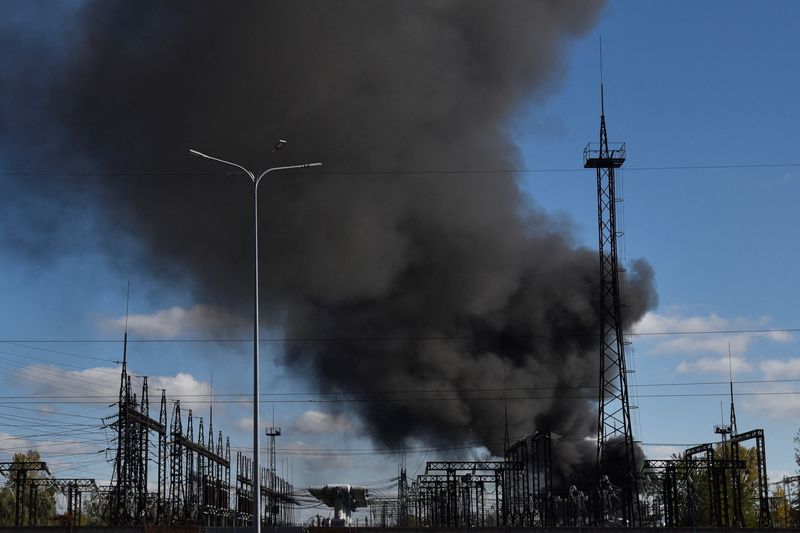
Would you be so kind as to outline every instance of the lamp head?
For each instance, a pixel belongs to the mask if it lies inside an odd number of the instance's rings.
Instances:
[[[272,152],[277,151],[283,148],[287,142],[287,141],[283,139],[278,139],[280,140],[277,140],[274,146]]]

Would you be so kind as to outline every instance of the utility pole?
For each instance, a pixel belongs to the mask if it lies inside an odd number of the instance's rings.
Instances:
[[[254,306],[253,327],[254,331],[253,346],[253,466],[252,470],[254,498],[253,517],[254,533],[261,533],[261,509],[260,504],[261,474],[259,469],[260,459],[259,407],[260,401],[260,359],[259,336],[260,317],[259,294],[259,256],[258,187],[261,179],[271,172],[307,168],[321,166],[322,163],[318,162],[268,168],[257,175],[240,164],[215,157],[190,149],[191,154],[231,166],[243,171],[250,178],[253,185],[252,193],[253,205],[253,252]],[[286,144],[286,140],[280,139],[274,145],[271,153],[278,151]]]

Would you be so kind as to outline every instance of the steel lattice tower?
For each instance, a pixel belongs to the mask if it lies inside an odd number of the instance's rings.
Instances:
[[[620,270],[617,251],[616,196],[615,170],[623,166],[626,150],[624,142],[609,145],[605,123],[603,84],[601,78],[601,112],[599,144],[589,143],[584,150],[584,168],[596,168],[598,212],[600,282],[600,370],[597,448],[597,460],[601,484],[606,476],[623,485],[620,504],[621,517],[629,526],[637,523],[638,491],[628,393],[620,294],[619,277]],[[624,464],[608,464],[612,454],[618,458],[624,460]]]
[[[398,460],[398,510],[397,523],[398,527],[406,527],[408,523],[408,488],[406,464],[407,453],[406,452],[406,441],[404,437]]]
[[[279,513],[278,502],[276,497],[277,491],[277,487],[276,483],[277,479],[276,442],[276,438],[281,435],[281,428],[276,426],[274,422],[274,409],[272,426],[266,428],[266,434],[269,438],[269,464],[268,481],[267,485],[269,489],[268,497],[269,507],[267,511],[267,516],[270,524],[275,525]],[[261,480],[263,484],[264,479],[262,476]]]

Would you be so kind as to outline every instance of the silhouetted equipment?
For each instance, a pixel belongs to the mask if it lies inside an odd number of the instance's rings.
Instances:
[[[728,514],[729,502],[726,479],[728,471],[716,461],[714,443],[705,443],[687,449],[684,453],[684,458],[688,461],[695,461],[695,457],[701,454],[705,454],[704,473],[707,480],[708,516],[704,517],[707,524],[717,527],[728,527],[730,523]],[[702,517],[694,516],[696,521]]]
[[[365,487],[352,486],[347,484],[336,484],[317,487],[312,487],[308,489],[310,494],[325,504],[334,509],[334,516],[330,524],[332,526],[350,526],[352,513],[355,509],[366,507],[368,503],[369,493]]]
[[[94,479],[80,478],[34,478],[28,480],[28,484],[36,491],[40,488],[50,488],[55,489],[66,496],[66,506],[65,513],[67,520],[67,524],[70,528],[81,523],[82,511],[82,494],[89,492],[96,492],[98,488]],[[34,506],[29,517],[36,517],[38,514],[36,507],[39,498],[34,497],[30,500]],[[36,525],[35,518],[33,523],[28,525]]]
[[[797,528],[800,523],[800,502],[797,501],[800,499],[800,491],[797,489],[800,484],[800,475],[792,476],[786,476],[784,475],[782,479],[770,484],[777,485],[782,485],[783,494],[781,498],[775,497],[771,498],[775,506],[776,516],[782,519],[783,526]],[[794,499],[792,493],[792,486],[795,485],[794,492]]]
[[[50,472],[45,462],[39,461],[13,461],[9,462],[0,462],[0,474],[7,476],[14,486],[15,504],[14,514],[15,518],[15,526],[19,527],[23,526],[23,518],[26,507],[25,503],[26,499],[25,489],[30,487],[29,480],[35,478],[29,474],[37,472],[44,472],[49,475]],[[27,502],[35,504],[35,500],[32,488],[27,498]],[[29,511],[29,522],[32,522],[33,513]]]
[[[266,511],[261,515],[266,517],[266,521],[268,525],[276,524],[279,507],[276,490],[277,482],[276,457],[276,438],[281,435],[281,428],[274,425],[274,410],[273,412],[273,426],[266,428],[266,434],[269,438],[269,469],[267,473],[268,478],[267,485],[270,490],[269,502]]]
[[[553,434],[549,431],[538,431],[531,437],[531,471],[534,511],[543,527],[553,524],[554,518],[549,511],[548,500],[553,494],[552,459],[552,442]]]
[[[527,484],[518,483],[516,492],[509,483],[527,476],[527,464],[522,462],[504,461],[433,461],[427,462],[425,474],[417,477],[412,489],[417,524],[432,527],[456,527],[466,525],[486,525],[505,526],[514,525],[511,520],[517,520],[522,525],[528,495],[521,492]],[[486,493],[494,495],[494,520],[487,519],[485,497]]]
[[[733,457],[733,460],[739,460],[740,452],[739,443],[750,440],[756,440],[756,445],[755,450],[756,458],[757,480],[757,487],[759,503],[759,516],[758,527],[764,528],[772,526],[771,516],[769,510],[769,499],[766,464],[766,458],[764,434],[763,429],[755,429],[742,433],[732,435],[730,439]],[[738,503],[739,517],[735,526],[744,527],[743,518],[741,512],[741,504],[742,500],[741,483],[738,483],[734,486],[737,493],[733,496]]]
[[[503,472],[505,477],[503,485],[505,491],[503,502],[505,515],[510,525],[517,526],[530,525],[533,511],[531,505],[528,443],[527,434],[507,447],[505,453],[505,459],[507,463],[524,465],[523,469],[507,469]]]
[[[38,504],[40,500],[39,489],[50,489],[63,494],[66,498],[65,514],[70,527],[80,522],[82,507],[82,494],[89,492],[97,492],[98,488],[94,479],[80,478],[54,478],[45,462],[39,461],[12,461],[10,462],[0,462],[0,474],[6,476],[14,487],[14,498],[15,504],[14,515],[15,527],[25,527],[24,520],[26,513],[28,520],[27,526],[43,525],[37,523],[39,514]],[[38,477],[32,473],[38,473],[45,477]]]
[[[404,439],[398,459],[398,476],[397,509],[397,523],[398,527],[408,527],[409,499],[409,490],[406,466],[406,444]]]
[[[699,472],[714,471],[713,482],[717,488],[723,488],[727,486],[728,475],[736,471],[742,471],[745,467],[744,461],[719,459],[685,459],[653,460],[645,460],[643,470],[645,476],[651,476],[660,481],[661,485],[656,512],[651,514],[663,516],[664,525],[668,527],[688,527],[697,522],[697,507],[692,498],[696,496],[689,481]],[[715,500],[717,505],[724,505],[723,511],[718,508],[713,511],[716,516],[722,515],[722,520],[727,521],[727,496],[725,500]],[[681,510],[685,510],[685,515],[681,516]]]
[[[399,459],[398,498],[378,497],[371,508],[373,525],[427,527],[600,527],[614,523],[627,526],[624,502],[633,488],[638,490],[630,495],[646,504],[635,516],[642,525],[677,527],[743,527],[742,474],[745,470],[740,443],[754,439],[759,527],[771,527],[764,434],[761,428],[738,434],[724,433],[728,439],[720,444],[702,444],[687,449],[682,459],[644,461],[643,480],[626,488],[605,474],[594,487],[579,487],[561,474],[555,482],[553,448],[561,437],[544,428],[513,441],[504,434],[507,444],[503,459],[483,461],[428,461],[424,472],[408,488],[403,454]],[[83,494],[92,490],[108,513],[107,520],[132,525],[201,525],[207,527],[252,527],[255,504],[268,511],[261,514],[271,526],[295,525],[298,504],[292,485],[275,475],[274,445],[270,446],[270,468],[262,470],[262,482],[256,504],[252,459],[238,452],[236,456],[235,485],[232,480],[230,443],[219,431],[215,436],[210,417],[207,433],[200,417],[195,438],[193,411],[184,418],[180,401],[175,402],[167,428],[166,391],[162,391],[159,421],[149,417],[148,380],[143,378],[141,397],[133,394],[124,354],[117,414],[108,426],[115,430],[116,448],[111,486],[95,488],[93,479],[53,479],[43,461],[0,463],[0,471],[15,487],[15,524],[36,526],[38,491],[50,487],[66,495],[66,518],[70,525],[80,521]],[[155,492],[148,491],[149,469],[157,470]],[[277,428],[270,427],[266,434],[277,437]]]
[[[144,377],[140,400],[132,390],[131,378],[127,370],[127,330],[124,336],[122,366],[116,420],[109,425],[116,429],[116,452],[109,496],[110,524],[115,525],[137,525],[151,523],[159,517],[149,515],[148,475],[150,462],[150,432],[158,434],[157,473],[157,492],[159,501],[165,490],[163,474],[166,468],[166,457],[161,454],[162,449],[165,444],[167,428],[164,422],[166,414],[166,398],[163,392],[160,405],[161,411],[158,422],[149,416],[149,403],[148,380]]]
[[[148,379],[144,377],[140,399],[132,392],[131,377],[128,373],[126,351],[124,347],[117,415],[109,427],[115,428],[116,446],[111,485],[99,495],[107,500],[108,520],[111,525],[193,525],[216,526],[249,525],[253,515],[252,460],[237,453],[236,491],[232,495],[230,441],[219,430],[215,436],[212,417],[206,433],[203,417],[199,418],[198,431],[195,437],[194,414],[190,408],[184,424],[180,401],[174,402],[169,429],[166,392],[162,390],[158,422],[149,416]],[[292,495],[293,487],[274,473],[274,456],[269,473],[264,469],[259,501],[271,525],[291,525],[294,520],[294,509],[297,504]],[[156,473],[156,489],[154,493],[149,492],[148,480],[151,467]],[[157,439],[150,439],[150,433],[157,434]],[[124,346],[128,346],[126,333]]]

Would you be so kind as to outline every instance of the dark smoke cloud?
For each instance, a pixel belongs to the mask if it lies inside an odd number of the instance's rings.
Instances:
[[[284,137],[292,141],[269,164],[324,160],[321,172],[273,176],[260,186],[265,319],[293,338],[338,338],[338,342],[289,342],[283,363],[307,374],[324,391],[373,391],[372,401],[349,404],[378,443],[394,445],[405,435],[428,443],[483,442],[494,452],[501,451],[504,403],[513,436],[542,427],[577,438],[595,433],[595,403],[579,385],[595,384],[598,370],[598,260],[594,251],[575,246],[566,231],[525,200],[513,175],[485,173],[404,174],[399,170],[514,169],[521,161],[505,124],[528,98],[544,95],[560,75],[565,46],[593,26],[600,2],[461,1],[143,2],[89,2],[71,25],[69,55],[45,74],[48,92],[22,104],[34,107],[46,102],[49,120],[42,135],[59,140],[35,148],[45,165],[64,165],[56,156],[74,152],[100,169],[143,170],[141,175],[82,179],[80,192],[66,185],[57,190],[64,198],[89,197],[102,211],[109,256],[119,234],[136,236],[142,249],[137,265],[162,283],[190,283],[198,301],[249,312],[250,197],[246,177],[224,175],[229,169],[187,156],[189,147],[253,165],[262,164],[275,138]],[[652,272],[642,260],[630,272],[628,324],[656,304]],[[20,44],[21,61],[36,61],[39,47]],[[391,390],[449,391],[396,396]],[[12,117],[2,125],[7,136],[11,127],[25,127]],[[186,175],[190,172],[219,172],[218,176]],[[176,174],[147,174],[180,168]],[[24,160],[9,151],[7,161]]]

